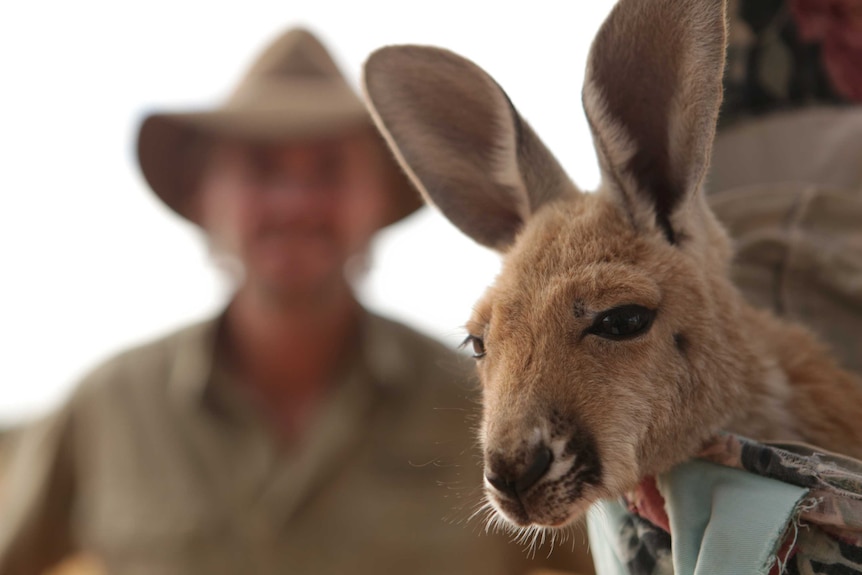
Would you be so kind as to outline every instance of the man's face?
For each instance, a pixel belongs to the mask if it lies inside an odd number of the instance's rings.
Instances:
[[[235,258],[242,264],[246,281],[285,297],[307,297],[342,281],[344,266],[350,257],[365,250],[374,232],[379,228],[387,208],[381,151],[370,133],[364,132],[334,139],[283,144],[256,144],[237,142],[223,142],[216,146],[202,181],[200,196],[204,224],[217,248]]]

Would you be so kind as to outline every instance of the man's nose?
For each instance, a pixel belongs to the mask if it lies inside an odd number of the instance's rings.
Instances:
[[[303,211],[316,209],[326,204],[327,199],[325,191],[312,183],[288,178],[280,179],[274,179],[270,181],[265,190],[265,195],[268,205],[274,209]]]

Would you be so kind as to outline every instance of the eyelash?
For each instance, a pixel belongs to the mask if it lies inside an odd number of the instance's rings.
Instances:
[[[486,351],[484,345],[484,341],[481,337],[475,336],[471,334],[466,337],[459,347],[459,349],[467,347],[467,345],[472,344],[474,353],[472,355],[473,358],[480,359],[486,355]]]

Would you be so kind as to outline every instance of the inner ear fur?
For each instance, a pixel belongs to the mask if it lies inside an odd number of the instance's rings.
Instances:
[[[584,106],[593,134],[602,170],[610,189],[619,196],[637,226],[658,225],[672,243],[677,239],[679,223],[674,217],[685,202],[698,193],[708,164],[722,95],[722,76],[725,58],[726,28],[725,0],[620,0],[598,33],[591,49],[583,93]]]
[[[364,88],[368,105],[374,119],[402,166],[428,202],[435,204],[452,223],[480,244],[499,250],[507,249],[531,213],[544,203],[573,188],[557,162],[517,112],[506,95],[490,76],[472,62],[446,50],[417,46],[393,46],[378,50],[370,56],[364,67]]]

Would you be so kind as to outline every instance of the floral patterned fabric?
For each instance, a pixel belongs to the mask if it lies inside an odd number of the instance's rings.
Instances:
[[[732,435],[720,435],[704,448],[699,457],[712,463],[741,470],[809,489],[804,498],[799,502],[774,554],[770,566],[770,575],[842,575],[862,572],[862,462],[823,452],[802,444],[765,445]],[[656,486],[656,480],[649,477],[623,499],[629,513],[621,525],[616,547],[620,552],[620,558],[631,575],[670,575],[674,573],[671,561],[671,534],[663,497]]]
[[[722,129],[743,119],[771,112],[815,105],[838,105],[862,102],[862,0],[732,0],[729,4],[730,32],[727,64],[724,82],[725,96],[719,125]]]

